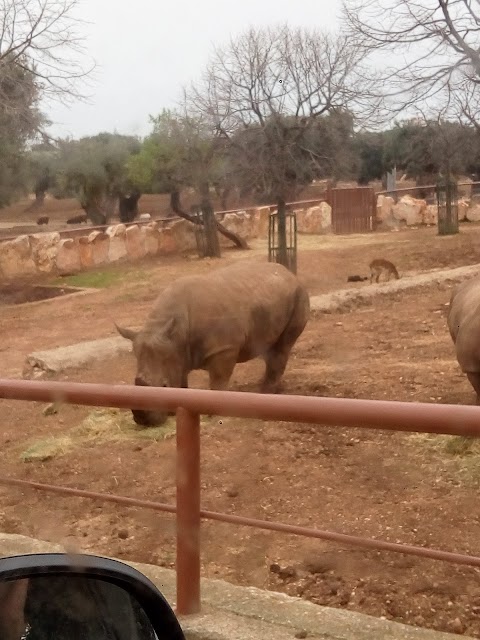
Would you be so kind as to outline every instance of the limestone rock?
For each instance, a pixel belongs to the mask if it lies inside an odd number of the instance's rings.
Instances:
[[[92,267],[94,265],[93,260],[92,249],[92,245],[89,241],[89,236],[82,236],[78,238],[78,244],[79,254],[81,265],[83,269]]]
[[[38,271],[46,273],[54,271],[59,242],[61,238],[59,232],[51,232],[53,233],[34,234],[30,236],[30,244],[32,249],[32,253],[35,264]]]
[[[247,240],[253,236],[255,223],[253,215],[245,210],[226,214],[225,215],[220,223],[228,230]],[[231,240],[227,242],[231,244]]]
[[[423,221],[426,224],[433,225],[437,224],[438,220],[438,206],[435,204],[427,205],[427,206],[424,212],[424,216]]]
[[[82,267],[80,256],[79,244],[73,238],[67,238],[65,239],[60,239],[57,249],[56,262],[56,266],[57,272],[61,275],[69,275],[80,271]]]
[[[6,278],[28,275],[32,275],[36,273],[36,268],[33,256],[29,237],[25,235],[21,235],[13,240],[0,243],[0,273]]]
[[[166,255],[172,254],[176,251],[176,247],[175,238],[173,233],[171,227],[166,227],[160,230],[159,229],[158,246],[158,253]]]
[[[468,220],[476,222],[480,221],[480,204],[476,203],[468,209],[467,214],[467,216]],[[1,249],[1,244],[0,247]]]
[[[94,266],[100,265],[108,262],[110,236],[104,232],[98,231],[92,231],[88,237],[88,241],[91,246],[91,251],[92,261]]]
[[[146,236],[145,229],[136,225],[134,226],[127,227],[126,232],[126,246],[127,254],[130,259],[138,259],[143,257],[147,254],[146,245]]]
[[[160,234],[158,226],[155,222],[145,225],[145,243],[146,253],[149,255],[156,255],[159,249],[159,244]]]
[[[382,223],[386,223],[392,219],[393,213],[394,200],[391,196],[379,195],[377,199],[376,214],[376,218],[377,222]]]
[[[188,221],[183,219],[174,222],[170,227],[171,232],[175,245],[175,250],[180,252],[196,250],[197,246],[195,238],[194,225]]]
[[[108,260],[110,262],[114,262],[123,258],[127,255],[126,240],[126,227],[123,223],[106,228],[106,233],[109,237]]]
[[[470,204],[470,201],[465,198],[463,198],[458,200],[458,220],[462,220],[469,216],[467,215]]]
[[[300,233],[311,234],[321,234],[331,231],[332,227],[332,211],[330,205],[326,202],[321,202],[319,205],[297,212],[297,228]]]
[[[255,229],[255,233],[256,237],[261,238],[267,238],[268,236],[269,223],[270,211],[270,207],[260,207],[254,210]]]
[[[416,225],[424,223],[424,217],[427,205],[425,200],[416,199],[409,195],[404,195],[392,208],[393,218],[399,222],[403,222],[408,226]]]

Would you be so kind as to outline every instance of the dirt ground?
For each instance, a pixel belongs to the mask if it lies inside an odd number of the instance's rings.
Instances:
[[[460,439],[293,424],[211,418],[202,426],[202,506],[207,509],[477,555],[480,530],[478,503],[480,458]],[[477,570],[395,554],[368,552],[334,544],[207,522],[202,525],[202,574],[297,595],[325,605],[347,608],[407,623],[480,637],[480,574]],[[445,319],[451,284],[437,285],[376,298],[373,304],[340,314],[325,314],[311,320],[298,343],[285,374],[285,393],[295,394],[473,405],[473,392],[457,365]],[[0,401],[0,464],[4,475],[173,503],[175,496],[175,441],[130,430],[127,438],[112,434],[95,439],[80,428],[86,418],[107,421],[108,414],[77,406],[61,406],[57,414],[44,416],[42,403]],[[220,261],[162,258],[61,280],[66,285],[103,287],[97,294],[48,301],[31,307],[0,307],[0,334],[8,337],[0,348],[0,376],[18,373],[28,352],[114,335],[113,322],[139,327],[159,290],[175,277],[216,267]],[[174,567],[174,519],[142,510],[18,490],[0,488],[0,530],[64,542],[68,547]],[[368,262],[375,256],[393,260],[402,274],[480,262],[480,226],[467,225],[458,236],[439,238],[432,229],[360,236],[300,239],[299,275],[313,295],[346,287],[348,274],[366,274]],[[134,362],[129,355],[61,375],[64,380],[128,383],[134,379]],[[262,363],[254,362],[236,367],[231,388],[253,392],[262,373]],[[237,259],[265,260],[265,247],[256,242],[251,252],[226,252],[221,264]],[[47,441],[60,443],[49,459],[25,462],[26,454]],[[193,373],[191,386],[205,386],[205,375]],[[132,423],[128,411],[117,418]]]

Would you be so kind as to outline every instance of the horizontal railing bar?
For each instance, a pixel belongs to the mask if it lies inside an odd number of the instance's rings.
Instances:
[[[240,392],[187,389],[137,387],[132,385],[124,385],[0,379],[0,398],[46,402],[57,402],[93,406],[104,406],[128,409],[158,409],[175,411],[179,406],[197,414],[269,420],[310,423],[326,425],[412,432],[422,432],[452,435],[480,436],[480,406],[434,404],[286,395],[274,395]]]
[[[204,519],[260,529],[341,543],[373,550],[384,551],[399,553],[464,565],[480,567],[480,557],[409,545],[378,540],[328,531],[238,516],[204,510],[200,510],[200,515]],[[0,477],[0,485],[14,486],[59,494],[81,497],[120,504],[131,507],[140,507],[163,512],[176,513],[176,507],[171,505],[109,494],[105,494],[53,485],[11,478]]]

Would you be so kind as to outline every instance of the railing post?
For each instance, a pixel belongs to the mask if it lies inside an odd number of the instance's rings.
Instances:
[[[176,465],[177,509],[176,529],[177,533],[176,567],[177,575],[177,602],[176,610],[179,615],[197,614],[200,610],[200,416],[185,409],[178,407],[176,415],[176,429],[177,461]]]

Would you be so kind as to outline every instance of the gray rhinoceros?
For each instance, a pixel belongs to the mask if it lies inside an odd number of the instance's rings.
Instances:
[[[236,364],[262,356],[267,364],[262,387],[262,392],[277,392],[292,348],[306,326],[310,311],[309,297],[306,290],[289,270],[279,264],[241,260],[233,264],[204,275],[187,276],[177,279],[160,294],[142,330],[138,332],[116,326],[122,336],[132,341],[137,363],[136,385],[160,387],[188,387],[187,377],[190,371],[200,368],[209,372],[210,389],[226,389]],[[143,426],[151,426],[163,423],[167,416],[166,412],[133,410],[133,415],[136,423]]]
[[[459,364],[477,394],[477,404],[480,404],[480,275],[456,286],[452,293],[447,321],[450,334],[455,345],[457,358]]]

